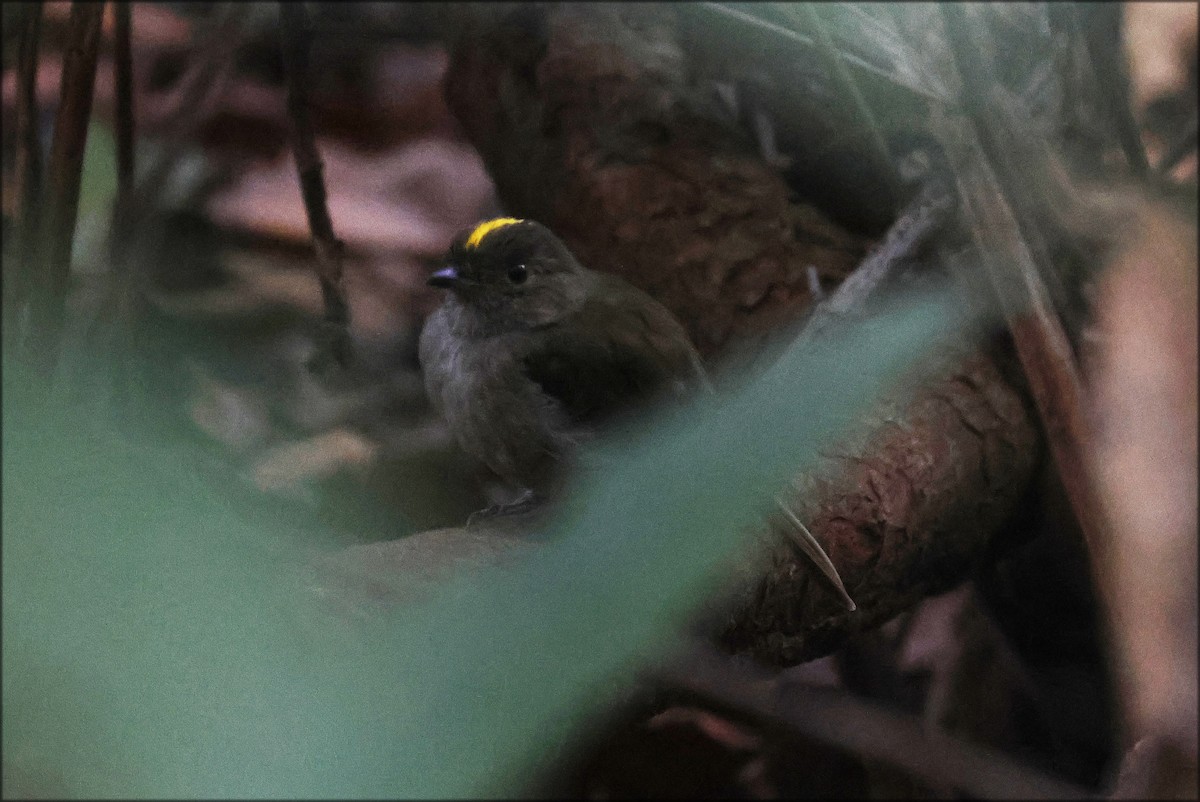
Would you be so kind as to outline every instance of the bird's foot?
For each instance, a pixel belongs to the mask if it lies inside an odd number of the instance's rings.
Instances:
[[[541,497],[531,490],[525,490],[516,500],[507,504],[495,504],[473,513],[468,517],[466,526],[470,528],[490,520],[500,517],[508,517],[528,513],[538,508],[542,501]]]

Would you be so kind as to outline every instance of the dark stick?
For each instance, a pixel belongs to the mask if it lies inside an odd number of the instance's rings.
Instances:
[[[40,257],[37,261],[39,289],[34,298],[28,352],[43,377],[49,379],[56,367],[70,276],[71,258],[84,156],[91,110],[104,3],[74,2],[71,6],[59,104],[48,165],[46,202],[37,245]]]
[[[16,108],[16,129],[15,196],[18,200],[15,221],[18,261],[16,268],[4,271],[4,329],[5,341],[11,343],[21,336],[21,313],[31,285],[31,272],[35,269],[36,239],[40,209],[42,174],[42,154],[38,128],[39,120],[36,86],[38,59],[38,44],[43,4],[37,2],[26,5],[23,10],[18,59],[18,92]]]
[[[328,210],[322,163],[315,145],[313,127],[308,107],[307,90],[308,86],[310,30],[307,12],[301,3],[280,2],[282,52],[288,93],[287,102],[293,151],[317,258],[317,272],[325,308],[325,314],[318,340],[317,352],[309,364],[311,369],[324,370],[331,359],[340,367],[348,365],[350,357],[350,342],[348,334],[349,310],[341,291],[342,265],[342,243],[336,239]]]
[[[707,647],[698,647],[679,664],[658,670],[657,677],[671,686],[691,693],[731,714],[745,714],[786,735],[839,747],[864,758],[886,762],[936,787],[950,787],[977,798],[1082,799],[1090,797],[1086,790],[1017,762],[995,750],[964,742],[946,734],[933,733],[917,717],[887,710],[842,692],[790,683],[784,686],[769,672],[754,665],[741,665]]]
[[[129,2],[122,0],[115,3],[114,58],[115,82],[118,195],[118,204],[123,205],[131,190],[134,172],[134,120],[132,80],[131,35],[131,11]]]

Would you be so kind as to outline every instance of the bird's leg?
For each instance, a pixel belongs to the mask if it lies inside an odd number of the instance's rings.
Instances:
[[[496,504],[475,512],[468,517],[467,524],[468,528],[488,519],[503,516],[517,515],[529,512],[537,508],[544,499],[531,489],[525,489],[515,501],[505,504]]]
[[[776,497],[777,504],[787,517],[796,526],[796,536],[792,539],[833,585],[837,591],[843,603],[849,611],[855,611],[856,605],[845,589],[836,568],[831,561],[816,539],[803,523],[781,499]]]

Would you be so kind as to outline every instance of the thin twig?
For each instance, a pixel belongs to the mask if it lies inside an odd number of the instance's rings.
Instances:
[[[965,144],[957,144],[953,133],[943,132],[943,143],[949,154],[959,156],[956,172],[964,212],[976,241],[978,255],[985,267],[1010,330],[1063,484],[1092,555],[1102,555],[1106,526],[1091,477],[1087,473],[1084,446],[1090,441],[1085,413],[1083,384],[1069,339],[1053,307],[1041,275],[1054,269],[1031,251],[1017,217],[1009,190],[1021,186],[1011,174],[1002,182],[993,170],[993,165],[1003,165],[1004,128],[989,111],[983,86],[993,86],[987,48],[965,18],[965,10],[952,3],[938,6],[945,25],[945,34],[961,76],[961,102],[972,124]],[[979,162],[973,171],[968,159]]]
[[[69,279],[84,155],[91,111],[104,3],[74,2],[71,6],[59,104],[47,171],[46,203],[40,229],[37,264],[39,289],[34,298],[28,353],[44,378],[50,378],[57,364]]]
[[[316,148],[313,127],[308,107],[309,42],[310,34],[307,12],[301,3],[280,2],[282,50],[288,94],[287,103],[293,151],[317,259],[317,271],[324,303],[325,313],[316,353],[309,364],[313,370],[324,370],[331,360],[341,367],[347,366],[350,360],[349,311],[341,289],[343,244],[336,239],[328,209],[322,162]]]
[[[1035,264],[1045,268],[1039,277],[1059,314],[1077,320],[1068,288],[1053,265],[1052,236],[1061,244],[1073,249],[1070,238],[1062,236],[1066,229],[1065,221],[1080,213],[1080,202],[1068,188],[1069,181],[1042,141],[1033,133],[1036,129],[1027,109],[1000,85],[994,65],[993,41],[983,33],[987,30],[980,17],[987,9],[956,7],[939,7],[951,58],[947,68],[958,71],[960,104],[966,110],[983,153],[991,164]],[[1039,164],[1040,170],[1031,169],[1030,164]]]
[[[22,336],[21,320],[32,282],[31,272],[35,269],[36,245],[42,188],[42,158],[36,85],[42,2],[24,5],[22,17],[18,59],[18,92],[16,108],[16,157],[15,168],[17,208],[14,222],[17,239],[17,265],[4,271],[5,341],[12,343]]]
[[[1091,796],[1086,790],[1017,762],[998,751],[961,741],[947,734],[931,732],[919,718],[880,707],[839,691],[790,683],[783,687],[775,674],[720,654],[707,645],[696,644],[681,662],[655,671],[660,682],[696,695],[718,709],[748,717],[783,734],[844,749],[854,755],[888,763],[937,788],[950,788],[976,798],[1085,799]]]
[[[787,13],[809,29],[815,39],[815,51],[836,91],[850,101],[850,107],[856,120],[856,126],[867,133],[869,144],[868,152],[875,162],[871,167],[873,174],[880,176],[891,196],[890,203],[893,214],[900,197],[900,182],[886,141],[874,114],[865,100],[846,64],[844,56],[840,53],[822,20],[811,3],[780,4]]]

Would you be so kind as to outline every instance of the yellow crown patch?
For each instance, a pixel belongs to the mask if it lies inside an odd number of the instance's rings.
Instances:
[[[497,218],[479,224],[471,233],[466,242],[466,248],[476,248],[488,234],[500,228],[519,223],[524,222],[523,220],[515,218]]]

